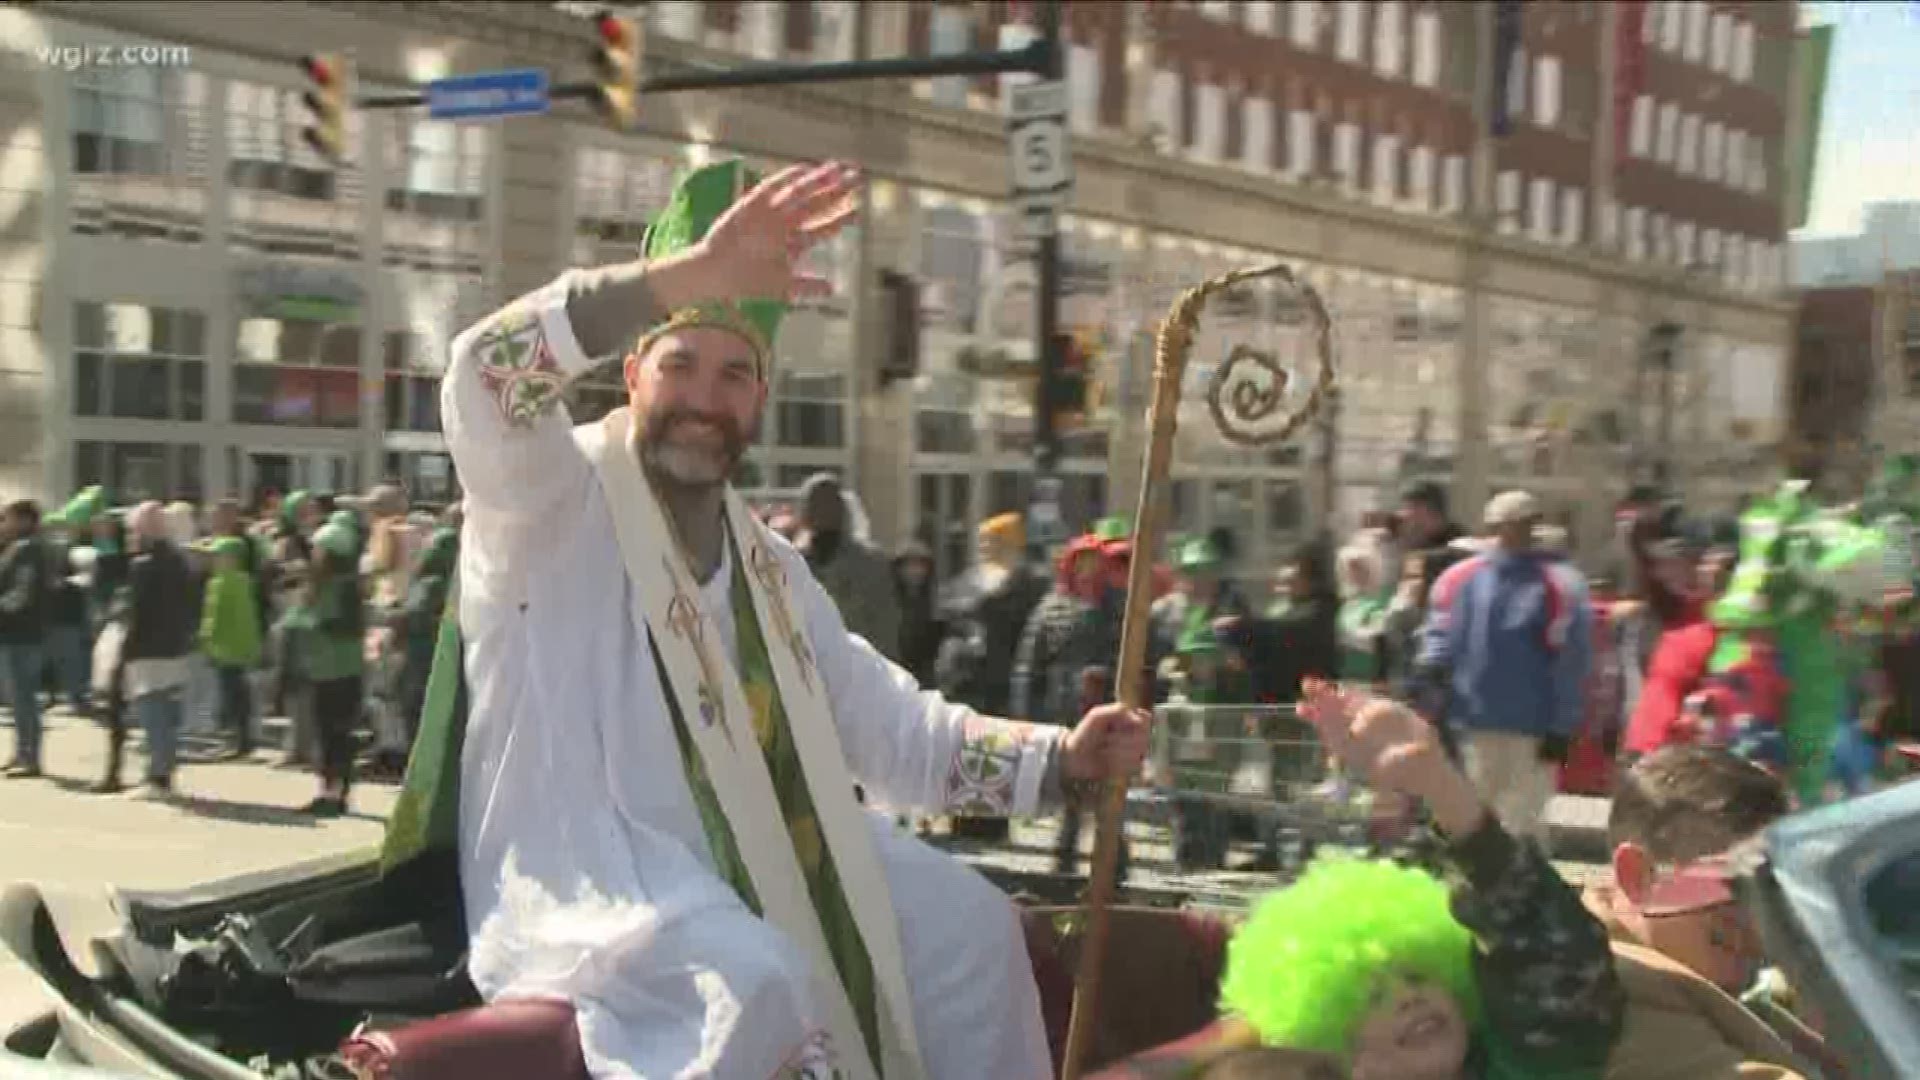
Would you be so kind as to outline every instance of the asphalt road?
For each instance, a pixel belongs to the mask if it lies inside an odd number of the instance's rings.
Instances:
[[[169,889],[272,868],[377,844],[398,789],[390,785],[364,784],[355,788],[352,814],[335,820],[317,820],[298,811],[318,790],[310,773],[276,768],[277,752],[258,752],[251,761],[212,761],[221,748],[215,740],[188,736],[175,780],[176,798],[152,802],[133,792],[103,796],[85,790],[104,770],[106,736],[94,723],[57,711],[51,714],[43,752],[47,777],[35,780],[0,780],[0,886],[27,881],[54,895],[81,895],[111,885],[143,889]],[[0,964],[0,1032],[8,1029],[20,1013],[31,1013],[38,1005],[21,973]],[[123,767],[123,780],[138,781],[146,764],[135,737]],[[11,713],[0,710],[0,753],[12,753]]]

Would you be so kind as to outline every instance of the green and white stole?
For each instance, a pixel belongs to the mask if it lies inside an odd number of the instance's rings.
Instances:
[[[716,865],[751,909],[798,942],[814,962],[816,991],[837,1055],[833,1076],[854,1080],[919,1080],[922,1073],[894,911],[867,815],[859,805],[799,606],[766,530],[730,488],[725,496],[740,664],[730,659],[679,544],[638,461],[629,413],[620,408],[578,436],[602,483],[632,589],[632,619],[651,638],[694,796]]]

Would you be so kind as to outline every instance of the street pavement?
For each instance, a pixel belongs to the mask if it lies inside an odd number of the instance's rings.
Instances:
[[[55,898],[96,893],[106,885],[165,891],[377,845],[398,789],[387,784],[357,784],[350,815],[330,821],[313,818],[299,811],[318,791],[311,772],[275,768],[278,751],[257,752],[250,761],[213,761],[223,747],[216,739],[187,736],[171,801],[149,801],[136,793],[146,764],[139,737],[131,737],[122,775],[129,792],[99,796],[86,790],[104,770],[106,742],[103,728],[58,709],[51,714],[43,751],[46,778],[0,780],[0,887],[30,881]],[[37,1007],[23,972],[0,963],[0,1033]],[[0,709],[0,754],[12,753],[11,714]]]

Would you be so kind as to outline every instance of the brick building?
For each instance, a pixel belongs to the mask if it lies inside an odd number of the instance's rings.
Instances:
[[[1026,501],[1032,424],[1026,383],[970,375],[966,355],[1030,347],[1032,277],[1007,215],[1003,77],[649,97],[638,131],[616,134],[583,108],[498,124],[449,125],[390,111],[354,116],[346,165],[327,169],[300,145],[298,53],[351,48],[364,89],[385,90],[450,72],[541,64],[566,77],[587,71],[590,4],[115,2],[0,8],[0,107],[14,136],[0,154],[0,244],[1,488],[52,495],[95,480],[132,495],[212,496],[286,486],[353,487],[396,474],[426,493],[452,493],[432,384],[447,339],[471,317],[570,266],[627,257],[677,171],[722,152],[770,163],[826,156],[858,160],[874,179],[865,224],[820,256],[839,292],[790,319],[750,484],[785,490],[816,469],[850,477],[886,543],[922,536],[950,571],[966,558],[972,522]],[[1177,290],[1224,268],[1282,258],[1318,287],[1333,311],[1346,392],[1330,459],[1307,447],[1248,452],[1209,434],[1198,409],[1184,426],[1172,493],[1175,530],[1235,529],[1259,568],[1320,521],[1343,527],[1416,474],[1451,481],[1464,508],[1501,486],[1528,485],[1596,536],[1607,529],[1601,498],[1658,458],[1701,500],[1730,499],[1773,471],[1793,316],[1780,291],[1787,175],[1793,3],[1528,3],[1507,24],[1493,3],[1070,3],[1068,63],[1076,184],[1066,221],[1064,323],[1097,347],[1102,404],[1065,446],[1066,513],[1074,523],[1132,502],[1141,451],[1149,333]],[[663,68],[1017,45],[1032,34],[1024,4],[757,2],[648,4],[650,64]],[[924,306],[920,376],[882,384],[875,283],[884,269],[918,277]],[[1305,360],[1296,307],[1266,292],[1203,325],[1198,374],[1241,340]],[[1615,156],[1613,60],[1622,46],[1645,55]],[[1492,139],[1495,37],[1514,36],[1505,137]],[[74,47],[108,44],[177,63],[110,67],[60,62]],[[1645,342],[1663,324],[1682,330],[1673,370],[1650,393]],[[613,371],[576,390],[577,415],[593,416],[619,398]],[[1630,10],[1647,15],[1638,37],[1620,29]]]

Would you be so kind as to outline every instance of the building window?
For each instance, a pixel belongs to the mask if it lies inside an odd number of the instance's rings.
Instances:
[[[1435,154],[1431,148],[1417,145],[1410,153],[1408,167],[1409,202],[1414,209],[1424,212],[1432,208],[1434,188]]]
[[[1528,116],[1529,59],[1526,49],[1517,49],[1511,66],[1508,72],[1508,81],[1506,87],[1506,99],[1507,115],[1516,121]]]
[[[1070,98],[1070,119],[1072,130],[1080,132],[1090,132],[1099,128],[1102,74],[1099,49],[1093,46],[1072,45],[1068,54],[1068,79]]]
[[[1195,86],[1195,130],[1193,142],[1193,154],[1202,160],[1213,162],[1222,160],[1225,153],[1227,119],[1225,93],[1221,85],[1202,83]]]
[[[1661,5],[1660,14],[1664,16],[1661,21],[1660,46],[1662,50],[1671,54],[1679,54],[1684,34],[1685,8],[1685,0],[1667,0]]]
[[[925,329],[970,336],[982,325],[981,308],[986,303],[988,246],[984,219],[979,215],[953,205],[924,205],[921,212],[920,261],[922,320]]]
[[[198,72],[126,67],[82,66],[73,76],[70,104],[72,175],[68,195],[71,230],[84,235],[110,235],[124,239],[200,243],[203,239],[210,151],[209,80]]]
[[[1698,231],[1696,224],[1689,221],[1679,222],[1675,230],[1676,263],[1684,269],[1693,269],[1699,262],[1696,246]]]
[[[117,500],[129,504],[180,499],[197,502],[205,499],[202,448],[197,444],[80,441],[75,444],[74,487],[99,485],[112,492]]]
[[[574,196],[575,238],[570,261],[574,266],[597,266],[630,261],[640,256],[640,243],[648,221],[668,200],[679,165],[679,157],[664,146],[653,152],[628,152],[596,147],[580,147],[574,157]]]
[[[1543,242],[1549,242],[1555,239],[1555,183],[1549,178],[1533,178],[1529,186],[1529,233],[1532,239]]]
[[[1654,262],[1671,263],[1674,253],[1668,218],[1662,212],[1652,212],[1648,218],[1648,247]]]
[[[1272,102],[1264,97],[1247,97],[1242,101],[1242,137],[1241,141],[1242,161],[1246,168],[1263,173],[1272,171],[1274,166],[1273,151],[1275,116]]]
[[[1629,207],[1624,212],[1623,219],[1625,238],[1625,249],[1628,259],[1635,261],[1642,261],[1648,256],[1646,225],[1646,210],[1638,207]]]
[[[1677,104],[1671,102],[1665,102],[1659,105],[1655,157],[1661,164],[1670,164],[1674,161],[1678,134],[1679,116]]]
[[[1406,60],[1405,37],[1405,5],[1399,0],[1383,0],[1374,7],[1375,19],[1375,68],[1384,77],[1398,79],[1404,74]]]
[[[1202,13],[1205,17],[1214,21],[1225,23],[1232,23],[1234,14],[1234,4],[1229,0],[1203,0],[1200,6]]]
[[[1706,58],[1709,21],[1711,10],[1707,0],[1690,0],[1686,7],[1686,31],[1684,57],[1689,62],[1699,63]]]
[[[1535,67],[1534,120],[1540,127],[1551,129],[1559,123],[1561,108],[1561,63],[1557,56],[1545,55],[1538,58]]]
[[[1286,172],[1291,179],[1300,180],[1313,175],[1316,168],[1315,153],[1317,141],[1316,134],[1318,119],[1312,112],[1302,109],[1295,109],[1288,112],[1287,151]]]
[[[382,229],[385,266],[478,276],[485,271],[487,241],[485,195],[492,126],[424,121],[390,113],[384,140],[388,180]]]
[[[786,36],[786,5],[776,0],[749,0],[741,5],[737,33],[740,51],[762,60],[774,60],[783,56]]]
[[[810,449],[837,449],[846,446],[847,387],[845,374],[779,370],[775,395],[776,439],[780,447]]]
[[[1374,201],[1383,206],[1393,206],[1399,197],[1400,150],[1399,139],[1390,135],[1381,135],[1374,140],[1371,169],[1370,170]]]
[[[74,415],[80,418],[204,421],[206,369],[205,317],[201,312],[126,302],[79,301],[74,304]]]
[[[1333,162],[1333,172],[1344,188],[1358,183],[1362,135],[1359,125],[1351,122],[1342,122],[1336,126],[1334,133]]]
[[[1650,0],[1645,6],[1645,10],[1642,20],[1642,42],[1649,45],[1655,44],[1659,35],[1662,15],[1662,9],[1666,6],[1663,0]]]
[[[1294,0],[1289,7],[1289,27],[1292,44],[1303,50],[1317,50],[1320,45],[1325,16],[1323,9],[1327,0]]]
[[[1726,184],[1736,190],[1743,190],[1745,177],[1746,136],[1744,132],[1738,129],[1728,129],[1725,136],[1723,177]]]
[[[1598,242],[1601,247],[1609,252],[1618,251],[1621,243],[1621,213],[1619,204],[1611,200],[1606,200],[1599,204]]]
[[[1721,233],[1716,229],[1709,228],[1702,231],[1700,239],[1701,254],[1701,262],[1711,268],[1718,270],[1722,264]]]
[[[1440,13],[1431,7],[1421,7],[1413,16],[1413,65],[1412,80],[1416,86],[1431,89],[1438,86],[1442,64],[1442,28]]]
[[[1652,98],[1648,95],[1642,94],[1635,97],[1632,108],[1629,138],[1630,153],[1641,158],[1650,157],[1652,152],[1654,104]]]
[[[1564,244],[1571,246],[1580,244],[1583,235],[1585,207],[1583,189],[1567,188],[1561,191],[1560,197],[1561,201],[1558,239]]]
[[[159,177],[167,172],[168,159],[164,87],[168,73],[156,68],[109,67],[86,66],[77,70],[71,96],[71,126],[73,134],[73,171],[82,176],[99,174]]]
[[[932,10],[929,32],[930,53],[935,56],[959,55],[971,50],[973,22],[969,8],[949,5],[936,5]],[[930,80],[928,94],[933,101],[944,106],[959,108],[967,106],[968,80],[966,76],[946,76]],[[1069,56],[1069,80],[1073,78],[1073,59]]]
[[[1747,140],[1747,161],[1745,173],[1746,189],[1750,194],[1763,195],[1768,191],[1768,176],[1765,140],[1754,137]]]
[[[236,248],[264,253],[358,260],[362,230],[359,212],[361,173],[357,165],[362,148],[366,113],[355,109],[346,115],[345,161],[336,164],[323,159],[304,141],[305,112],[298,93],[292,89],[235,80],[227,83],[228,183],[232,190],[230,240]]]
[[[667,37],[679,40],[698,43],[704,41],[705,29],[705,4],[693,0],[664,0],[652,6],[652,28]]]
[[[1679,125],[1677,171],[1684,176],[1693,176],[1698,170],[1701,146],[1701,117],[1693,114],[1682,114]]]
[[[809,6],[811,14],[810,40],[813,59],[820,61],[842,61],[854,59],[856,22],[859,17],[859,5],[848,0],[814,0]]]
[[[1708,61],[1710,69],[1716,72],[1724,72],[1728,70],[1732,44],[1732,16],[1725,12],[1719,12],[1712,15]]]
[[[1445,157],[1442,172],[1442,211],[1450,216],[1464,213],[1467,204],[1466,191],[1467,164],[1465,155],[1456,154]]]
[[[1755,44],[1755,29],[1752,23],[1742,20],[1737,22],[1733,31],[1733,41],[1730,68],[1730,73],[1735,80],[1742,82],[1750,82],[1753,76]]]
[[[1513,231],[1515,221],[1521,210],[1521,178],[1519,172],[1512,170],[1501,171],[1496,180],[1496,211],[1500,220],[1501,231],[1507,232]]]
[[[235,423],[305,427],[354,428],[359,420],[361,328],[353,323],[294,318],[256,317],[241,319],[236,328],[233,376],[233,419]]]
[[[1161,150],[1171,151],[1185,146],[1182,104],[1182,86],[1179,74],[1171,69],[1162,68],[1155,71],[1150,91],[1149,122],[1161,138]]]
[[[1719,181],[1723,176],[1725,128],[1717,121],[1709,121],[1704,127],[1701,152],[1701,172],[1704,178],[1711,181]]]
[[[1351,63],[1361,63],[1364,49],[1364,29],[1367,4],[1361,0],[1339,0],[1337,11],[1336,42],[1336,55],[1338,59]]]
[[[384,423],[386,431],[437,432],[441,430],[439,407],[439,378],[432,353],[430,336],[410,331],[393,331],[383,335],[383,357],[385,409]]]
[[[1277,20],[1278,5],[1276,0],[1251,0],[1244,4],[1248,29],[1256,33],[1272,36],[1278,31]]]

